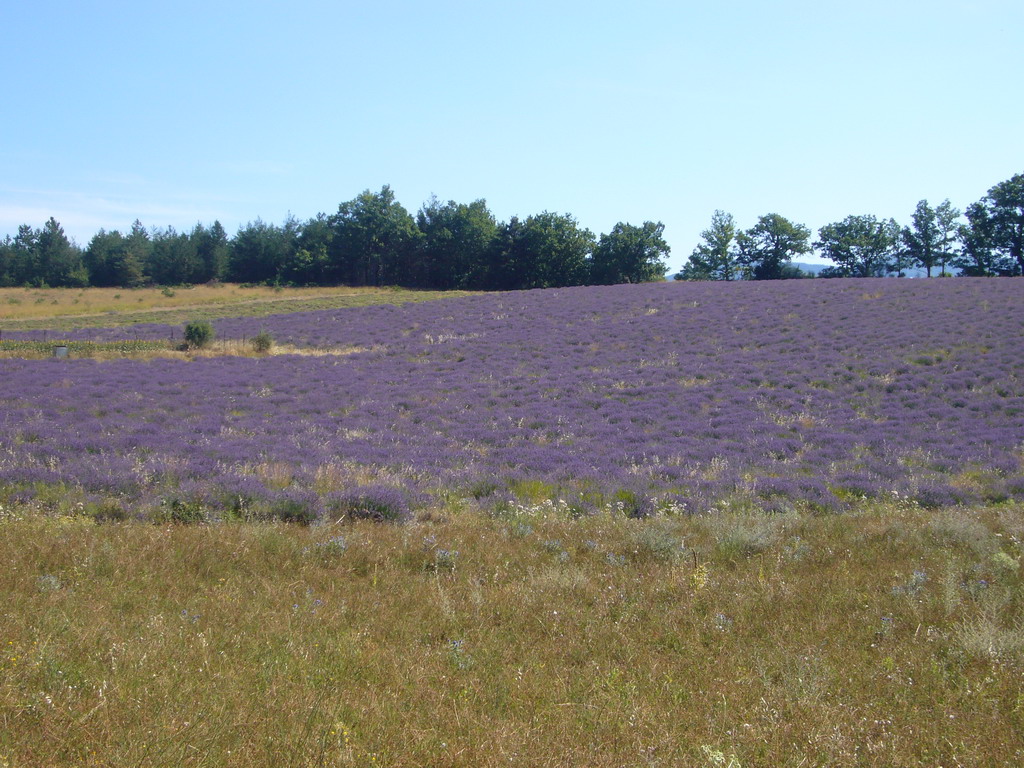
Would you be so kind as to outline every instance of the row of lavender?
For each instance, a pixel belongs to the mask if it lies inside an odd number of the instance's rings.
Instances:
[[[939,281],[806,281],[723,284],[657,284],[492,294],[426,303],[218,321],[218,336],[243,337],[268,329],[279,342],[323,348],[359,346],[358,354],[174,361],[0,361],[0,487],[25,495],[55,487],[129,505],[172,504],[307,518],[360,506],[400,515],[408,504],[469,498],[486,507],[556,497],[582,512],[610,504],[641,515],[664,503],[698,512],[723,502],[833,510],[854,499],[899,494],[930,505],[1024,497],[1024,283],[1012,280],[958,279]],[[174,330],[163,325],[87,332],[90,339],[165,338]]]

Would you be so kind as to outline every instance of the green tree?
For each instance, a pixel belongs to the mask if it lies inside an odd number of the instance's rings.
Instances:
[[[620,222],[615,225],[610,233],[601,235],[592,255],[590,265],[590,282],[598,284],[638,283],[664,280],[667,267],[665,260],[670,252],[670,247],[663,238],[664,224],[647,221],[640,226]]]
[[[287,266],[291,261],[295,252],[298,233],[298,224],[292,217],[288,217],[283,227],[264,222],[258,218],[240,228],[231,244],[229,275],[232,280],[247,283],[272,283],[282,280]]]
[[[84,261],[89,274],[90,285],[105,287],[119,286],[136,287],[145,283],[144,267],[139,261],[126,238],[117,229],[109,232],[100,229],[90,242],[84,254]]]
[[[325,245],[320,245],[311,250],[300,246],[282,268],[282,280],[289,283],[301,285],[322,285],[328,283],[326,276],[329,269],[330,259]]]
[[[36,275],[40,283],[56,287],[84,286],[88,284],[88,273],[83,262],[81,249],[70,241],[59,223],[52,216],[39,232],[36,241]]]
[[[546,212],[527,217],[519,234],[517,246],[518,264],[518,287],[527,289],[581,285],[586,283],[589,271],[588,260],[594,246],[594,237],[591,231],[580,227],[571,215]]]
[[[149,234],[140,221],[136,219],[133,223],[130,231],[125,238],[125,275],[131,277],[137,272],[140,276],[138,281],[132,285],[139,285],[149,282],[149,276],[145,273],[145,269],[150,260],[150,254],[152,247],[152,242]]]
[[[996,250],[994,244],[995,237],[994,224],[988,208],[982,200],[968,206],[965,212],[966,223],[959,226],[960,251],[951,262],[966,276],[1009,276],[1019,271],[1011,255]]]
[[[104,244],[109,235],[102,227],[91,239],[83,254],[83,262],[89,276],[89,284],[93,286],[106,286],[114,284],[108,280],[109,268],[108,264],[109,260],[108,250]]]
[[[787,270],[787,266],[794,256],[807,253],[811,250],[809,242],[811,231],[803,225],[794,223],[778,214],[772,213],[760,217],[757,224],[752,228],[738,234],[739,255],[737,260],[749,273],[752,278],[757,280],[780,279],[790,276],[797,276],[793,270]]]
[[[329,248],[334,236],[329,217],[322,213],[301,224],[298,228],[294,251],[282,268],[282,278],[291,283],[305,285],[327,284],[331,281]]]
[[[500,228],[490,250],[487,274],[480,287],[492,290],[511,290],[584,285],[589,277],[589,259],[594,247],[594,236],[589,230],[580,228],[572,215],[544,212],[522,220],[515,216]]]
[[[124,237],[116,230],[109,232],[101,228],[91,239],[83,255],[83,259],[89,274],[90,285],[105,287],[119,285],[115,277],[113,264],[118,254],[124,251]]]
[[[540,214],[527,217],[524,234],[527,250],[534,259],[533,279],[527,279],[537,287],[562,287],[586,284],[589,276],[588,260],[594,248],[595,240],[593,233],[588,229],[580,227],[574,217],[568,214],[559,214],[545,211]]]
[[[346,283],[366,285],[409,284],[413,279],[411,264],[418,237],[415,222],[406,209],[397,202],[390,186],[385,185],[378,194],[367,190],[352,200],[340,204],[338,211],[330,220],[334,232],[330,253],[330,269],[338,279]]]
[[[1024,274],[1024,174],[1017,174],[1009,179],[993,186],[982,201],[988,209],[992,231],[992,247],[999,254],[1009,257],[1014,262],[1016,274]]]
[[[514,215],[509,221],[500,225],[488,249],[485,270],[472,287],[484,290],[513,290],[522,288],[525,281],[523,277],[531,267],[531,260],[526,252],[524,237],[525,222]]]
[[[957,257],[959,242],[959,225],[958,221],[961,217],[961,212],[957,209],[946,198],[935,210],[935,221],[938,234],[938,250],[937,257],[941,275],[947,275],[946,266]]]
[[[882,277],[893,270],[893,258],[899,242],[899,227],[894,220],[880,221],[871,215],[847,216],[842,222],[827,224],[819,229],[818,239],[813,245],[821,251],[823,256],[833,261],[836,265],[833,276],[869,277]]]
[[[463,289],[478,284],[486,268],[487,256],[498,230],[498,224],[483,198],[467,205],[450,201],[443,204],[434,196],[424,204],[417,214],[416,224],[420,234],[416,267],[418,278],[416,283],[439,289]]]
[[[958,210],[951,219],[950,217],[954,210],[946,200],[940,207],[943,211],[943,220],[940,221],[937,211],[930,206],[927,200],[922,200],[917,203],[912,219],[912,226],[902,228],[901,235],[905,254],[913,264],[925,269],[928,277],[932,277],[932,269],[936,266],[944,266],[952,256],[951,243],[949,227],[956,226],[952,223],[959,214]]]
[[[197,283],[224,280],[228,271],[230,255],[230,244],[226,232],[220,222],[215,219],[214,224],[207,228],[200,223],[196,224],[189,236],[194,246],[197,262],[191,281]]]
[[[714,211],[710,228],[701,233],[703,242],[699,243],[689,257],[688,261],[676,278],[680,280],[734,280],[740,276],[740,267],[736,245],[737,231],[735,221],[732,215],[720,210]]]
[[[8,287],[16,285],[14,274],[15,264],[15,249],[14,240],[7,234],[0,243],[0,287]]]
[[[17,234],[9,245],[8,267],[11,283],[15,285],[27,285],[39,283],[40,268],[38,262],[38,247],[39,231],[28,225],[20,225]]]
[[[154,230],[151,236],[151,245],[146,272],[154,282],[160,285],[177,285],[201,282],[202,264],[196,249],[196,243],[187,233],[179,233],[172,227],[168,227],[164,230]]]

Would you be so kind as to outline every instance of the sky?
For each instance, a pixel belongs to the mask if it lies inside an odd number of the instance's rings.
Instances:
[[[0,236],[16,234],[19,224],[40,227],[51,215],[83,247],[100,228],[127,230],[137,218],[148,227],[187,229],[219,220],[230,234],[256,218],[275,223],[329,213],[361,192],[388,185],[413,215],[430,196],[467,203],[482,197],[499,220],[549,211],[568,214],[599,236],[620,222],[662,221],[671,250],[670,273],[680,269],[718,208],[731,213],[745,230],[766,213],[778,213],[812,230],[855,213],[908,222],[918,200],[950,201],[962,210],[995,184],[1024,171],[1024,83],[1020,80],[1024,6],[1019,0],[863,0],[858,3],[682,0],[481,2],[189,0],[139,2],[37,0],[0,6],[0,86],[5,96],[0,125]]]

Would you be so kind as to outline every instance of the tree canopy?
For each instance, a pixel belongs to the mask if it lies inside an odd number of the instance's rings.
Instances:
[[[897,248],[900,229],[894,220],[880,221],[870,215],[847,216],[840,222],[828,224],[819,229],[818,238],[814,245],[820,250],[821,255],[833,261],[836,265],[835,269],[838,276],[868,277],[883,277],[893,270],[893,258]]]
[[[757,280],[780,279],[787,276],[786,267],[794,256],[810,252],[811,248],[809,243],[810,231],[805,225],[793,223],[775,212],[760,217],[756,225],[738,235],[739,252],[738,261],[748,272],[751,278]]]
[[[998,184],[991,188],[980,203],[985,207],[991,223],[991,245],[995,251],[1013,260],[1017,274],[1024,274],[1024,174],[1016,174],[1012,178]]]
[[[871,215],[853,215],[821,227],[813,247],[819,255],[832,261],[832,266],[818,268],[821,277],[903,277],[920,269],[930,278],[937,267],[939,275],[949,275],[952,267],[967,276],[1007,276],[1024,274],[1024,174],[1018,174],[991,187],[983,199],[968,206],[963,213],[947,199],[933,208],[925,198],[917,203],[908,226],[901,226],[892,219],[880,220]],[[805,275],[790,263],[796,256],[811,252],[806,228],[775,214],[762,215],[753,228],[739,232],[732,215],[716,209],[709,229],[701,232],[701,240],[676,278],[682,280],[777,279]]]
[[[663,238],[664,224],[648,221],[639,226],[621,223],[615,225],[610,233],[601,235],[594,250],[590,265],[591,275],[590,282],[598,284],[636,283],[663,280],[668,267],[664,260],[670,252],[670,248]]]
[[[443,204],[434,197],[422,206],[416,217],[416,224],[420,234],[416,263],[419,281],[436,288],[445,289],[463,289],[472,287],[482,281],[487,261],[488,251],[497,234],[499,225],[487,207],[486,201],[481,199],[467,205],[451,201]]]
[[[737,229],[733,215],[717,209],[713,214],[710,228],[701,232],[702,242],[695,248],[683,270],[676,278],[691,280],[733,280],[740,276],[740,267],[736,245]]]
[[[16,237],[0,240],[0,285],[64,285],[135,286],[147,284],[185,284],[222,280],[252,283],[312,285],[316,284],[395,285],[441,289],[521,289],[664,279],[669,248],[663,237],[664,224],[646,220],[641,226],[621,222],[599,239],[570,215],[548,211],[499,223],[482,198],[467,204],[430,198],[413,217],[398,201],[389,185],[376,192],[367,190],[339,205],[335,214],[320,213],[304,222],[289,214],[281,226],[258,218],[240,227],[231,239],[218,221],[208,227],[198,222],[190,231],[178,231],[172,227],[147,229],[136,219],[129,232],[99,230],[84,250],[68,240],[54,218],[38,231],[25,224]]]
[[[179,232],[172,227],[146,229],[137,219],[127,232],[100,229],[83,249],[71,240],[53,216],[38,230],[27,224],[0,240],[0,286],[136,286],[150,284],[186,284],[222,280],[251,283],[394,285],[423,288],[501,290],[664,280],[669,249],[662,222],[618,223],[607,233],[596,236],[569,214],[549,211],[499,222],[482,198],[469,203],[429,199],[413,217],[398,201],[388,184],[376,192],[369,190],[339,204],[334,214],[319,213],[304,222],[289,214],[281,225],[257,219],[244,225],[231,238],[218,221]],[[850,216],[819,228],[813,247],[834,264],[820,273],[832,277],[904,276],[910,267],[946,275],[951,267],[965,275],[1004,276],[1024,274],[1024,173],[993,185],[982,199],[968,206],[963,213],[946,200],[933,208],[926,199],[918,202],[907,227],[866,214]],[[759,217],[755,226],[742,231],[731,214],[718,209],[676,279],[698,280],[773,279],[808,276],[791,263],[795,258],[812,252],[809,228],[774,212]]]

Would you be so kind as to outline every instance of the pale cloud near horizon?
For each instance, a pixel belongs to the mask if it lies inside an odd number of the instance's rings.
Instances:
[[[187,195],[171,194],[154,195],[138,189],[134,194],[95,194],[51,190],[0,188],[0,236],[16,234],[19,226],[27,224],[37,229],[52,216],[60,223],[68,236],[85,246],[100,229],[127,230],[137,218],[147,227],[173,226],[179,229],[190,228],[198,222],[210,224],[215,220],[233,220],[230,203],[224,200],[192,199]],[[142,178],[131,181],[123,177],[110,182],[119,185],[146,185]]]

